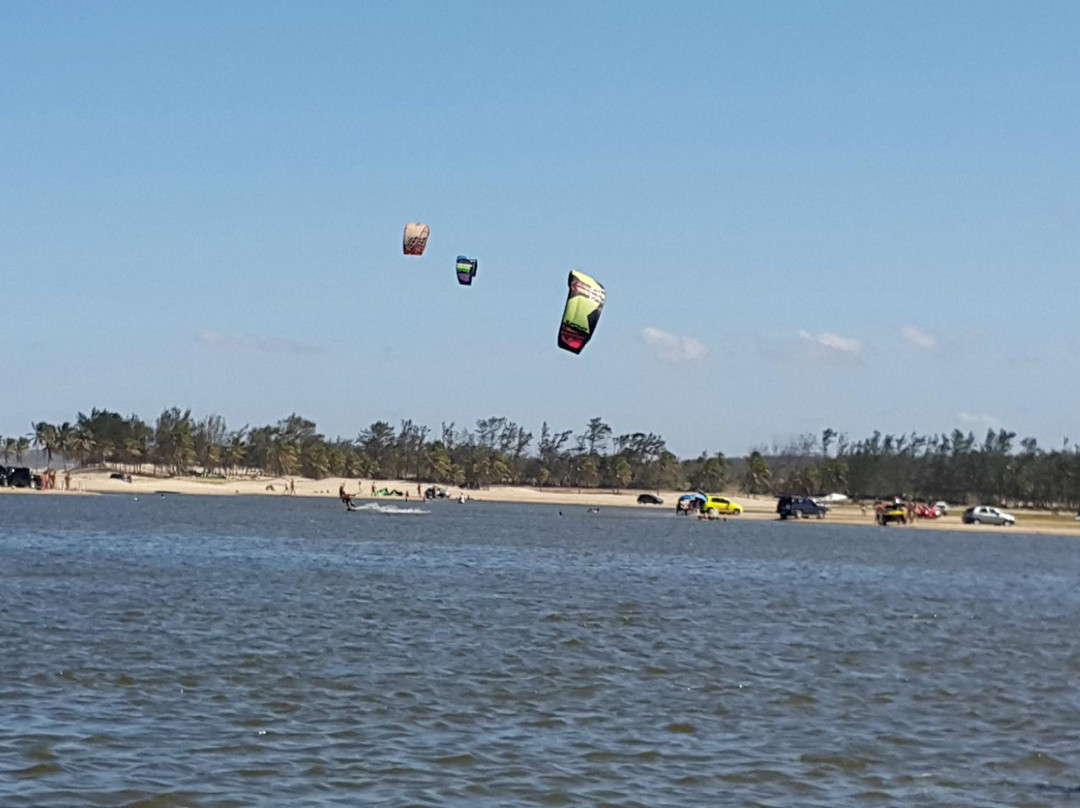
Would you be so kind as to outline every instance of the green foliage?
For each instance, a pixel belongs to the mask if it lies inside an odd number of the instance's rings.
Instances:
[[[692,461],[688,461],[684,464],[687,483],[690,488],[704,492],[718,492],[723,490],[727,482],[729,470],[729,463],[721,452],[710,458],[703,452],[700,457]]]
[[[0,451],[4,464],[23,463],[33,446],[48,467],[58,455],[68,464],[120,466],[137,472],[152,463],[156,474],[255,474],[416,479],[446,485],[482,486],[508,484],[682,490],[722,491],[733,481],[747,494],[821,494],[835,491],[855,497],[906,496],[929,500],[996,502],[1051,507],[1080,505],[1080,448],[1063,441],[1060,449],[1044,451],[1032,437],[1016,441],[1016,432],[991,428],[979,442],[973,433],[959,430],[933,435],[875,433],[857,442],[831,428],[798,436],[784,448],[754,449],[747,457],[730,460],[720,453],[679,461],[658,434],[641,432],[615,434],[601,418],[591,418],[582,434],[554,430],[544,422],[533,452],[534,434],[502,416],[477,420],[474,432],[443,422],[437,439],[431,440],[429,428],[404,419],[396,430],[389,422],[375,421],[354,439],[325,439],[313,422],[294,413],[272,425],[229,431],[222,417],[213,414],[196,422],[189,411],[173,407],[162,412],[152,427],[135,417],[95,408],[59,425],[34,421],[27,436],[0,438]]]

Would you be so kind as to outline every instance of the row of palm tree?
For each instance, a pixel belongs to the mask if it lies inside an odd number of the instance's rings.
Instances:
[[[759,492],[786,492],[800,494],[836,491],[860,498],[901,495],[920,500],[995,503],[1023,507],[1080,507],[1080,448],[1064,440],[1060,448],[1042,449],[1035,438],[1028,437],[1016,442],[1017,433],[1002,429],[988,429],[981,442],[970,430],[926,435],[914,433],[895,435],[875,431],[870,437],[854,441],[832,429],[822,431],[820,443],[815,435],[804,435],[784,448],[756,449],[740,467],[744,490]]]
[[[191,411],[173,407],[162,412],[152,425],[135,416],[97,409],[58,425],[36,421],[28,435],[0,439],[3,464],[22,463],[33,447],[48,468],[60,457],[64,462],[154,474],[253,475],[402,479],[472,487],[495,484],[718,491],[733,485],[750,494],[841,492],[858,498],[900,494],[920,498],[1050,506],[1080,504],[1080,453],[1066,441],[1060,449],[1045,451],[1030,437],[1014,445],[1016,433],[990,429],[981,444],[970,431],[933,435],[876,433],[855,442],[830,427],[818,435],[805,434],[783,447],[759,447],[743,458],[728,459],[720,452],[682,460],[668,450],[664,438],[654,433],[617,434],[599,417],[590,419],[581,432],[555,430],[543,422],[538,435],[503,417],[479,419],[472,430],[443,422],[437,432],[406,419],[396,427],[385,421],[374,422],[353,438],[326,438],[312,421],[294,413],[272,425],[229,430],[221,415],[193,418]]]
[[[17,464],[21,464],[24,458],[30,450],[31,446],[30,440],[26,437],[12,438],[5,438],[0,435],[0,456],[3,456],[4,465],[8,465],[13,457]]]
[[[716,490],[726,485],[730,465],[721,453],[682,461],[669,451],[664,440],[654,433],[615,434],[601,418],[592,418],[581,433],[554,430],[544,422],[538,440],[531,431],[501,416],[478,420],[473,430],[443,423],[436,438],[430,428],[404,419],[397,428],[385,421],[376,421],[352,439],[326,439],[313,422],[294,413],[273,425],[228,430],[222,417],[215,415],[196,420],[188,409],[171,408],[161,413],[152,426],[135,415],[125,417],[116,412],[94,409],[60,425],[35,421],[29,435],[0,441],[6,465],[12,456],[19,464],[32,446],[50,468],[57,458],[81,466],[101,466],[151,474],[256,475],[408,479],[475,487],[498,483],[549,486],[665,488],[695,487]]]

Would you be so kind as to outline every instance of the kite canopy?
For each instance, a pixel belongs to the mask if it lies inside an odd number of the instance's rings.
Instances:
[[[558,336],[558,345],[562,349],[579,354],[591,338],[596,328],[606,297],[605,288],[592,278],[578,271],[571,271],[568,278],[569,291]]]
[[[477,260],[468,258],[464,256],[459,255],[456,260],[456,271],[459,284],[464,285],[470,285],[477,272]]]
[[[429,226],[425,224],[414,222],[409,222],[405,227],[403,241],[403,250],[405,255],[422,255],[426,246],[430,232]]]

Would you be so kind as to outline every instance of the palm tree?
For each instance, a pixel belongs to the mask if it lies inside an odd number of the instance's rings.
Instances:
[[[496,453],[492,455],[490,469],[492,477],[495,482],[506,484],[512,479],[512,470],[503,455]]]
[[[130,437],[125,439],[123,449],[126,460],[130,463],[135,471],[139,471],[145,459],[145,448],[136,438]]]
[[[270,472],[279,475],[288,475],[295,474],[299,465],[300,451],[298,445],[292,441],[279,439],[273,442],[269,450]]]
[[[46,469],[51,468],[53,453],[56,447],[57,439],[57,432],[56,427],[43,421],[38,423],[32,423],[33,434],[32,443],[34,447],[45,452],[47,462]]]
[[[325,444],[321,441],[309,441],[300,447],[300,455],[299,459],[301,472],[304,476],[319,479],[327,478],[329,471],[329,454]]]
[[[455,485],[460,486],[464,484],[467,478],[465,470],[460,466],[456,464],[452,464],[450,471],[450,478]]]
[[[441,441],[436,441],[427,448],[426,461],[431,471],[432,477],[436,483],[444,484],[450,481],[452,461],[449,453]]]
[[[165,411],[159,416],[154,431],[154,439],[156,454],[156,461],[170,468],[173,474],[181,474],[196,461],[195,442],[195,432],[196,426],[190,416],[190,410],[182,412],[176,407]]]
[[[16,438],[14,445],[14,451],[16,462],[21,464],[23,457],[30,447],[30,441],[25,437]]]
[[[485,453],[474,459],[470,467],[470,473],[466,480],[479,487],[483,487],[488,484],[493,474],[492,463],[491,457]]]
[[[361,451],[367,456],[378,474],[391,474],[396,466],[396,453],[394,445],[395,431],[391,425],[383,420],[374,423],[360,434],[356,442]]]
[[[791,482],[798,487],[801,494],[809,496],[815,493],[820,481],[819,469],[815,466],[811,465],[801,469],[793,475]]]
[[[682,470],[677,458],[672,452],[661,448],[655,462],[656,486],[660,488],[679,490],[685,482],[683,477]],[[661,445],[664,442],[657,437]]]
[[[594,487],[599,481],[598,466],[595,458],[591,455],[587,454],[580,457],[573,470],[577,485],[580,487]]]
[[[247,450],[244,441],[244,429],[231,434],[228,442],[224,450],[223,458],[227,469],[235,474],[235,470],[242,465],[245,461]]]
[[[693,488],[702,491],[721,491],[726,483],[729,464],[722,452],[718,452],[715,456],[710,458],[704,453],[699,457],[694,465],[692,475],[688,481]]]
[[[76,428],[70,442],[70,447],[76,454],[80,466],[85,465],[89,456],[94,452],[97,446],[95,438],[91,429],[87,425],[82,425]]]
[[[361,478],[367,476],[371,476],[371,469],[365,456],[353,449],[346,454],[345,463],[345,476]]]
[[[827,461],[821,469],[821,483],[823,488],[828,489],[827,493],[834,491],[848,493],[849,482],[848,465],[844,460],[838,458]]]
[[[625,456],[619,455],[615,459],[612,465],[612,476],[618,488],[625,488],[633,478],[633,471]]]
[[[67,461],[69,452],[73,450],[72,444],[75,434],[75,427],[69,422],[65,422],[57,428],[57,434],[56,451]]]
[[[771,472],[765,460],[760,451],[755,449],[747,459],[747,468],[742,481],[742,489],[749,494],[757,494],[762,493],[768,489],[768,485],[771,478]]]

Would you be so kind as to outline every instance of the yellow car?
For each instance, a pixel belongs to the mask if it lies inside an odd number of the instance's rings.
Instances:
[[[739,504],[722,497],[716,496],[708,496],[701,506],[701,511],[707,515],[715,515],[722,514],[739,515],[743,513],[743,507]]]

